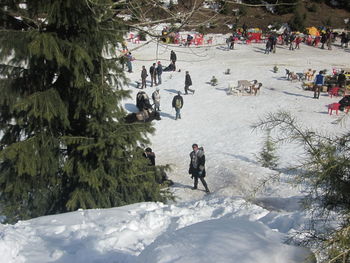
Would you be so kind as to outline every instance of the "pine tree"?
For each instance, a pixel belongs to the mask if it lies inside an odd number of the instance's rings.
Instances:
[[[310,224],[310,229],[306,229],[301,235],[300,243],[308,245],[313,245],[317,248],[316,252],[322,256],[320,262],[332,262],[334,263],[349,262],[350,258],[350,186],[350,132],[336,136],[328,136],[320,134],[313,130],[301,127],[296,120],[296,119],[286,112],[281,111],[269,115],[254,126],[256,128],[261,128],[269,130],[276,129],[278,130],[275,140],[279,142],[296,142],[303,146],[305,153],[299,165],[293,169],[298,172],[294,179],[294,183],[302,185],[305,193],[307,193],[303,201],[306,209],[310,211],[312,216]]]
[[[124,119],[126,113],[119,102],[130,95],[128,91],[116,89],[116,85],[122,85],[126,83],[119,61],[115,55],[117,46],[122,43],[124,30],[123,23],[113,18],[112,0],[87,1],[83,0],[30,0],[24,1],[8,0],[1,2],[0,29],[0,91],[0,126],[0,198],[4,213],[11,221],[84,208],[110,207],[143,201],[164,201],[154,170],[145,170],[146,161],[138,145],[148,142],[147,135],[155,130],[150,124],[125,124]]]
[[[268,130],[267,131],[267,136],[262,150],[257,158],[260,163],[261,163],[263,167],[266,167],[271,169],[275,169],[277,166],[278,157],[275,154],[276,148],[275,144],[272,140],[270,133],[272,131]]]

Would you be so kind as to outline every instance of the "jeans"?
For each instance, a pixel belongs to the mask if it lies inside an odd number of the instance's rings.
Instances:
[[[161,84],[162,80],[161,78],[161,74],[158,74],[158,84]]]
[[[179,119],[177,118],[181,119],[181,111],[180,113],[181,109],[179,108],[175,108],[176,113],[175,120]]]

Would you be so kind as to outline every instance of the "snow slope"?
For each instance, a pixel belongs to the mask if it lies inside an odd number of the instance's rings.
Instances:
[[[331,72],[333,67],[349,67],[349,51],[335,47],[330,51],[302,45],[300,50],[291,51],[284,47],[278,46],[276,54],[264,55],[264,44],[237,44],[234,50],[228,51],[224,42],[225,36],[215,34],[213,45],[187,48],[175,45],[167,46],[152,42],[147,45],[130,43],[129,48],[136,59],[133,63],[134,73],[126,73],[130,79],[132,98],[123,102],[128,111],[136,111],[135,98],[137,91],[135,81],[139,81],[142,64],[148,69],[151,64],[159,60],[165,66],[169,65],[170,50],[174,50],[178,57],[177,66],[182,72],[163,72],[163,83],[159,86],[161,95],[161,121],[155,122],[156,132],[150,136],[152,143],[150,147],[155,151],[157,164],[171,164],[173,169],[168,175],[176,184],[171,188],[178,199],[167,204],[157,203],[140,203],[122,207],[107,209],[80,210],[75,212],[37,218],[12,225],[0,224],[0,263],[45,262],[101,263],[105,262],[122,263],[183,262],[190,263],[229,262],[246,263],[301,262],[311,254],[307,249],[284,244],[288,235],[304,228],[309,216],[298,206],[303,190],[291,186],[288,182],[293,176],[261,167],[255,157],[262,149],[265,133],[252,131],[251,125],[268,113],[282,109],[290,111],[304,126],[329,134],[344,132],[346,128],[335,123],[338,117],[328,115],[326,105],[340,100],[323,93],[319,100],[312,98],[314,94],[301,88],[300,82],[291,82],[285,79],[285,68],[300,73],[309,68]],[[193,142],[204,147],[206,155],[207,182],[212,193],[207,196],[200,182],[196,192],[190,189],[193,183],[188,173],[189,155]],[[240,79],[257,80],[264,84],[258,96],[230,96],[226,94],[228,82],[236,83]],[[171,106],[171,100],[178,90],[183,91],[186,69],[191,73],[195,95],[184,95],[184,106],[181,120],[174,120],[175,113]],[[284,145],[278,152],[280,159],[279,168],[285,167],[290,163],[296,163],[302,156],[302,150],[297,145]],[[256,189],[261,179],[280,175],[280,180],[269,183],[265,189]],[[218,85],[214,87],[208,84],[213,75],[218,79]],[[147,87],[146,91],[150,97],[155,88]],[[278,74],[271,71],[276,64],[279,69]],[[229,68],[233,74],[223,74]],[[314,257],[308,257],[311,263]],[[257,199],[251,198],[254,193]]]

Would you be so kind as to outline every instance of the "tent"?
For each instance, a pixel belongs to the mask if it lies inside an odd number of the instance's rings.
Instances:
[[[318,30],[316,29],[318,28],[313,27],[309,27],[307,28],[306,29],[308,34],[310,34],[312,36],[320,36],[320,34]]]

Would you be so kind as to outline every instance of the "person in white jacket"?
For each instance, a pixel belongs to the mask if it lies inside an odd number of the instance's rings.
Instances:
[[[160,97],[159,88],[155,88],[157,89],[152,93],[152,99],[154,103],[154,110],[157,111],[161,111],[160,108]]]

